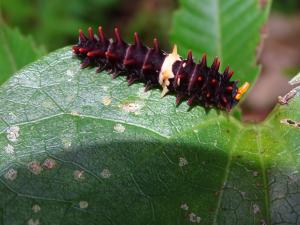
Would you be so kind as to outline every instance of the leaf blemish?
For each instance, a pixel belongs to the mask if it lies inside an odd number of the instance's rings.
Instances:
[[[102,88],[105,92],[108,91],[109,87],[107,86],[102,86]]]
[[[121,105],[121,107],[125,112],[130,113],[135,113],[133,114],[137,115],[141,114],[140,110],[144,107],[144,103],[140,102],[135,102],[131,103],[128,103]]]
[[[106,168],[105,169],[104,168],[100,174],[102,178],[106,179],[110,177],[111,176],[111,172]]]
[[[183,203],[180,207],[181,209],[187,211],[189,208],[187,204],[188,203]]]
[[[80,113],[76,111],[72,111],[70,114],[73,116],[80,116]]]
[[[178,165],[181,167],[188,165],[188,162],[186,158],[182,157],[181,158],[180,156]]]
[[[14,154],[15,153],[14,148],[12,145],[8,144],[8,145],[4,147],[6,148],[4,148],[6,153],[10,155]]]
[[[68,69],[66,72],[66,75],[72,77],[74,76],[74,72],[72,70]]]
[[[125,127],[121,124],[116,124],[114,127],[114,132],[119,133],[123,133],[125,131]]]
[[[84,180],[85,179],[84,172],[85,171],[75,170],[73,174],[75,180]]]
[[[38,205],[36,204],[32,206],[32,210],[34,213],[38,213],[41,209],[42,208]]]
[[[35,161],[30,162],[28,164],[28,168],[33,174],[38,175],[42,172],[42,168],[39,162]]]
[[[20,129],[18,126],[12,126],[8,128],[7,131],[7,136],[8,140],[12,142],[16,142],[18,137],[19,137],[19,133]]]
[[[17,177],[18,172],[14,169],[12,168],[10,169],[5,173],[4,178],[11,181],[15,180]]]
[[[47,169],[53,169],[56,165],[56,161],[53,159],[49,158],[45,160],[43,164],[43,167]]]
[[[258,172],[257,171],[253,171],[252,175],[255,177],[258,176]]]
[[[260,207],[256,204],[254,203],[252,206],[253,210],[253,213],[256,214],[260,212]]]
[[[28,225],[40,225],[39,219],[35,219],[35,220],[31,218],[31,219],[28,220]]]
[[[191,212],[189,215],[189,218],[190,222],[195,223],[200,223],[201,221],[201,217],[197,216],[195,213]]]
[[[82,209],[86,209],[88,206],[88,202],[86,201],[80,201],[79,203],[79,207]]]
[[[102,104],[106,106],[110,105],[112,101],[112,99],[108,96],[104,96],[102,99]]]
[[[65,138],[63,138],[62,141],[63,145],[65,150],[69,150],[72,144],[71,139]]]

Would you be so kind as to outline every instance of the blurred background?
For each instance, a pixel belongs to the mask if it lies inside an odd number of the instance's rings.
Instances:
[[[125,40],[130,41],[134,32],[138,31],[146,44],[151,45],[153,37],[158,37],[163,49],[170,49],[169,34],[171,27],[172,14],[179,4],[176,0],[141,0],[137,1],[129,0],[70,0],[63,4],[61,0],[9,0],[0,2],[0,20],[11,27],[17,27],[23,34],[32,36],[37,45],[42,46],[49,52],[61,47],[73,44],[77,42],[77,33],[79,28],[87,29],[90,25],[95,28],[101,24],[108,35],[111,35],[114,26],[120,27]],[[258,61],[262,66],[262,72],[258,78],[254,87],[242,105],[243,115],[243,120],[248,121],[262,121],[275,105],[278,95],[282,95],[287,92],[290,88],[287,82],[291,76],[300,71],[300,0],[273,0],[272,11],[269,21],[261,31],[261,36],[265,40],[259,51]]]

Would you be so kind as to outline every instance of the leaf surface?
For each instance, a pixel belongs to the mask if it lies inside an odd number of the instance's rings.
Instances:
[[[2,22],[0,17],[0,44],[1,42],[0,49],[0,85],[9,78],[12,74],[16,72],[20,69],[27,64],[32,62],[36,60],[40,57],[45,54],[45,49],[37,47],[33,41],[31,37],[25,37],[16,29],[12,29]]]
[[[253,0],[240,1],[234,0],[201,0],[180,0],[180,7],[176,12],[173,18],[173,23],[171,33],[171,40],[178,45],[180,53],[185,56],[190,48],[195,56],[198,60],[204,52],[206,52],[210,63],[217,55],[221,60],[221,69],[224,69],[228,64],[235,72],[236,76],[242,82],[252,82],[259,72],[259,68],[256,63],[256,54],[261,50],[259,46],[261,32],[268,15],[271,1],[267,1],[266,5],[261,5],[263,1]]]
[[[15,75],[0,88],[0,105],[4,105],[0,111],[0,224],[61,224],[220,224],[271,224],[271,220],[278,224],[297,223],[298,219],[297,215],[299,198],[298,190],[299,182],[299,129],[281,124],[280,120],[289,116],[299,121],[299,112],[300,100],[298,96],[288,107],[280,107],[267,123],[260,125],[244,125],[224,113],[218,113],[213,110],[206,114],[204,108],[196,107],[189,111],[185,103],[175,108],[175,96],[160,97],[159,90],[153,90],[144,94],[142,84],[135,84],[128,87],[123,76],[113,80],[105,72],[96,74],[94,69],[81,70],[77,59],[73,57],[69,47],[57,51],[26,67]]]

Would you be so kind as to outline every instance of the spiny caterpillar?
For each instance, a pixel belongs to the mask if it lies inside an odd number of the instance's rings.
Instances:
[[[176,105],[180,104],[182,100],[187,100],[188,105],[200,105],[206,108],[216,108],[222,110],[230,111],[234,105],[238,103],[241,97],[247,90],[249,86],[248,81],[239,88],[237,86],[238,81],[229,81],[234,72],[227,66],[222,75],[219,72],[220,60],[216,57],[211,66],[207,66],[206,54],[203,54],[202,58],[198,64],[194,62],[191,51],[188,52],[187,59],[184,59],[178,55],[176,46],[175,44],[172,53],[168,54],[160,49],[156,37],[153,42],[153,49],[142,44],[137,33],[134,33],[134,44],[129,44],[123,41],[118,28],[114,28],[114,40],[106,38],[100,25],[97,36],[95,35],[92,28],[88,28],[88,36],[85,36],[81,28],[79,31],[79,42],[73,47],[73,51],[82,61],[81,67],[94,66],[98,67],[97,72],[106,70],[113,75],[113,79],[119,75],[123,75],[127,76],[128,86],[137,81],[145,83],[145,91],[160,85],[162,89],[162,96],[166,95],[168,92],[176,94]]]

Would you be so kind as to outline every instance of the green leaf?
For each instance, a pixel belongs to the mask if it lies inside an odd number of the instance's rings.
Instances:
[[[114,13],[113,9],[118,8],[119,0],[73,0],[67,4],[62,4],[62,1],[58,0],[33,0],[29,1],[17,0],[10,0],[8,1],[2,1],[0,5],[2,11],[5,16],[6,21],[11,24],[16,24],[22,31],[31,34],[38,43],[45,44],[48,50],[53,50],[71,43],[75,41],[74,36],[74,32],[76,33],[79,27],[86,29],[90,26],[98,28],[99,24],[105,27],[111,19]]]
[[[1,42],[0,49],[0,85],[9,78],[12,74],[16,72],[24,66],[29,63],[33,62],[41,56],[45,54],[45,48],[38,48],[34,43],[31,37],[25,37],[16,29],[12,29],[3,23],[0,17],[0,44]]]
[[[258,76],[259,68],[256,64],[256,50],[260,40],[260,30],[266,21],[271,3],[271,0],[264,6],[260,5],[262,1],[254,0],[239,1],[233,0],[228,0],[224,1],[220,0],[181,0],[179,9],[174,16],[171,37],[174,43],[178,45],[180,54],[184,56],[190,48],[198,59],[205,51],[211,63],[214,57],[218,56],[221,60],[221,69],[224,69],[228,64],[234,70],[237,78],[241,81],[253,81],[257,74]]]
[[[175,107],[175,96],[160,97],[159,89],[144,93],[142,84],[135,84],[128,87],[123,76],[113,80],[106,72],[96,74],[94,69],[81,70],[79,60],[72,56],[71,49],[67,47],[51,54],[21,70],[0,88],[0,105],[4,106],[0,110],[0,224],[151,224],[155,225],[178,224],[232,225],[267,224],[297,224],[300,198],[299,191],[299,129],[279,123],[282,118],[292,118],[299,121],[299,112],[300,100],[298,96],[289,106],[279,107],[271,118],[264,125],[243,125],[225,113],[218,113],[212,109],[207,115],[202,107],[196,107],[189,111],[186,104]]]

